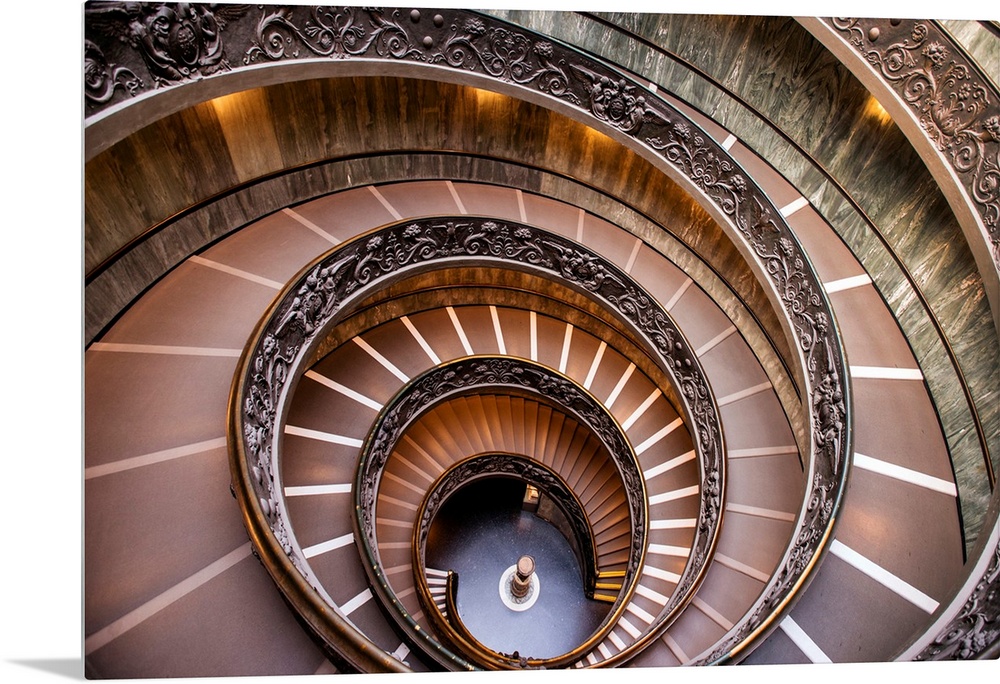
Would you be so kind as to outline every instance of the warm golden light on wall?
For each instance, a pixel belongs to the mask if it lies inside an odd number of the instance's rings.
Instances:
[[[472,88],[476,98],[477,102],[480,106],[494,105],[502,100],[506,99],[506,96],[491,90],[476,88]]]
[[[240,109],[240,99],[246,94],[242,91],[214,98],[210,102],[218,118],[223,121],[232,117]]]
[[[873,97],[869,97],[865,107],[865,115],[876,119],[879,123],[884,125],[889,123],[893,120],[890,115],[878,101]]]

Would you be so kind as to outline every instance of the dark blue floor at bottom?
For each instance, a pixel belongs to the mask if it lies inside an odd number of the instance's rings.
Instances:
[[[471,633],[484,644],[496,651],[509,654],[517,651],[521,657],[551,658],[569,651],[584,641],[599,627],[611,606],[585,598],[578,562],[568,542],[553,525],[533,514],[520,511],[519,499],[503,495],[504,486],[496,482],[491,493],[485,481],[459,494],[446,504],[436,518],[429,541],[427,563],[429,567],[458,572],[459,580],[457,599],[461,618]],[[538,598],[532,607],[522,612],[510,610],[499,597],[500,576],[525,553],[534,557],[540,585]]]

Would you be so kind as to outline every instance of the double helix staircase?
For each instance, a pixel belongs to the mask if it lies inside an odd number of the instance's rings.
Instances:
[[[816,493],[809,439],[825,415],[805,393],[801,360],[755,300],[754,272],[729,262],[734,252],[667,238],[659,232],[693,219],[686,204],[658,209],[656,222],[568,177],[541,173],[552,193],[519,181],[526,169],[503,159],[467,159],[465,173],[452,173],[448,154],[432,150],[413,154],[429,162],[402,173],[379,160],[358,174],[373,176],[280,207],[200,245],[130,300],[91,337],[85,355],[85,659],[91,677],[125,677],[323,673],[357,668],[426,670],[469,664],[412,635],[441,629],[433,610],[448,621],[448,568],[418,567],[413,541],[428,494],[455,465],[484,454],[510,454],[531,460],[558,476],[579,502],[593,535],[597,597],[613,607],[614,621],[567,665],[655,667],[738,659],[759,663],[886,660],[895,657],[910,635],[926,630],[968,562],[951,438],[940,421],[942,396],[933,394],[914,353],[915,343],[870,272],[870,254],[857,254],[813,204],[742,141],[725,148],[782,213],[823,286],[849,367],[850,464],[844,492],[827,502]],[[719,481],[708,480],[683,390],[635,332],[570,287],[528,272],[483,276],[484,264],[455,263],[440,279],[423,274],[387,284],[316,345],[284,400],[273,473],[280,488],[274,501],[256,502],[242,491],[228,455],[239,435],[227,435],[249,346],[276,298],[293,297],[310,264],[388,226],[434,223],[477,217],[538,230],[586,247],[626,274],[668,314],[700,366],[716,409],[726,467]],[[645,521],[637,531],[626,477],[592,426],[543,397],[490,386],[437,401],[411,421],[378,470],[371,548],[358,526],[359,466],[388,407],[434,369],[479,358],[532,364],[594,398],[624,435],[641,478]],[[244,523],[254,506],[284,515],[285,544],[316,599],[291,596],[282,575],[269,574],[261,531]],[[836,512],[836,526],[821,528],[823,554],[798,558],[804,521],[827,505]],[[723,503],[703,557],[692,551],[712,488]],[[788,572],[805,572],[809,582],[771,604],[771,587]],[[695,124],[722,145],[731,133],[674,97]],[[384,605],[387,590],[399,606]]]

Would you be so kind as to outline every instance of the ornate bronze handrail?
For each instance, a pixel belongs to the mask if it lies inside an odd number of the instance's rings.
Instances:
[[[381,473],[404,432],[424,413],[442,401],[477,391],[515,391],[538,397],[589,428],[605,447],[621,478],[630,514],[631,541],[624,586],[609,614],[595,633],[577,648],[559,657],[543,659],[528,659],[532,667],[554,668],[571,664],[588,653],[613,627],[632,594],[645,557],[648,520],[645,483],[635,453],[617,422],[600,402],[572,380],[535,362],[511,357],[474,356],[459,359],[433,368],[410,382],[383,408],[365,440],[354,483],[355,531],[371,586],[379,593],[398,625],[417,642],[429,643],[432,650],[438,647],[436,640],[416,626],[416,622],[403,609],[382,568],[377,549],[376,509]],[[437,506],[429,505],[425,496],[416,524],[414,544],[414,581],[420,586],[425,566],[423,556],[431,516]],[[488,654],[479,654],[483,665],[513,668],[518,664]],[[428,495],[442,494],[439,481]]]
[[[401,10],[321,9],[305,16],[288,7],[263,9],[256,48],[247,54],[275,60],[296,58],[270,39],[278,37],[318,57],[311,37],[327,35],[334,45],[328,55],[407,62],[461,74],[461,78],[523,93],[583,118],[645,154],[694,193],[733,235],[780,307],[800,358],[811,430],[808,491],[788,549],[777,572],[754,607],[722,641],[717,659],[727,659],[774,628],[774,611],[785,611],[809,578],[828,541],[850,465],[850,400],[846,362],[829,302],[813,267],[778,209],[722,146],[669,104],[613,68],[569,47],[486,16],[459,10],[413,10],[407,18]],[[619,311],[641,304],[629,322],[647,336],[671,370],[680,376],[678,386],[688,403],[707,409],[709,415],[688,414],[698,450],[709,470],[702,482],[717,477],[721,490],[703,503],[694,556],[699,564],[713,549],[720,509],[723,461],[721,434],[702,429],[718,421],[708,388],[684,377],[697,362],[691,350],[671,347],[681,339],[679,332],[661,333],[658,320],[650,319],[647,299],[626,299]],[[583,287],[596,286],[605,274],[593,271],[588,259],[578,262],[573,249],[552,255],[559,267]],[[323,281],[336,289],[346,276],[343,270],[353,265],[367,286],[371,259],[358,256],[327,265]],[[287,368],[285,358],[271,349],[254,358],[264,370],[274,363]],[[282,403],[258,389],[261,416]],[[286,312],[312,326],[309,311]],[[332,302],[321,296],[320,309],[339,306],[340,295]],[[436,251],[446,246],[432,242],[426,246]],[[269,450],[272,436],[260,434]],[[696,583],[702,576],[699,572],[689,579]]]
[[[429,489],[418,511],[413,548],[413,575],[423,607],[443,638],[480,666],[492,669],[513,669],[529,667],[558,667],[565,661],[571,662],[586,654],[613,626],[620,612],[612,608],[592,637],[560,659],[549,658],[511,657],[484,646],[463,627],[456,630],[456,623],[461,624],[460,615],[448,608],[448,618],[440,615],[425,579],[426,567],[426,537],[432,520],[451,495],[464,485],[482,478],[509,475],[540,488],[563,510],[583,551],[580,565],[584,575],[584,590],[593,590],[598,570],[593,532],[582,505],[570,487],[558,473],[527,457],[515,454],[492,453],[470,457],[455,464],[439,477]],[[615,606],[623,604],[620,598]]]
[[[256,537],[267,537],[287,554],[290,566],[269,569],[274,574],[293,570],[310,580],[312,575],[288,524],[280,485],[279,438],[289,395],[305,370],[304,363],[331,327],[374,289],[410,273],[465,263],[533,270],[567,283],[614,312],[638,339],[646,340],[650,351],[678,389],[686,421],[692,428],[702,482],[714,483],[703,492],[692,551],[674,596],[688,597],[701,580],[717,536],[723,493],[722,433],[714,400],[692,349],[669,316],[618,267],[568,239],[525,225],[466,216],[436,218],[391,225],[350,241],[321,257],[290,283],[267,312],[237,370],[233,434],[243,435],[233,448],[233,459],[250,464],[237,473],[250,481],[240,505],[260,512],[271,531],[256,530]],[[442,650],[444,663],[467,668],[461,656]]]

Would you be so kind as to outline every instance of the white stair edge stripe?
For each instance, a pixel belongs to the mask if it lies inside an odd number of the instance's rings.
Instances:
[[[687,452],[647,470],[643,474],[645,480],[649,480],[659,475],[669,471],[681,465],[694,459],[696,455],[694,449]]]
[[[576,235],[576,241],[583,244],[584,238],[584,224],[586,212],[583,208],[579,209],[577,224]]]
[[[748,458],[788,455],[798,455],[798,448],[795,446],[771,446],[763,447],[728,450],[727,457],[731,459]]]
[[[690,553],[691,548],[673,545],[655,544],[650,544],[647,549],[648,553],[660,555],[665,555],[675,557],[686,558]]]
[[[772,389],[772,384],[768,381],[731,394],[721,398],[717,399],[717,403],[720,408],[765,391]]]
[[[411,335],[417,342],[431,361],[436,365],[441,365],[441,360],[429,344],[416,328],[410,319],[404,315],[400,319]]]
[[[857,467],[905,482],[954,497],[958,495],[955,483],[877,459],[855,452],[853,460],[853,464]]]
[[[771,519],[789,522],[794,522],[796,517],[794,513],[774,510],[730,502],[725,505],[728,512],[740,513],[751,516]]]
[[[833,662],[806,633],[801,628],[790,616],[779,622],[779,626],[806,657],[814,664],[830,664]]]
[[[242,350],[226,348],[161,345],[98,342],[93,342],[86,351],[130,353],[187,356],[210,357],[238,358],[243,354]]]
[[[474,356],[474,351],[454,308],[451,306],[447,306],[446,310],[450,318],[454,328],[467,355]]]
[[[530,311],[529,316],[530,353],[530,359],[537,362],[538,358],[538,346],[537,323],[537,315],[535,311]]]
[[[353,543],[354,537],[353,532],[348,534],[317,544],[302,549],[303,556],[308,559],[320,554],[344,547]]]
[[[383,404],[322,375],[312,370],[307,370],[304,376],[340,394],[376,411],[381,411]]]
[[[618,625],[622,627],[633,639],[637,639],[641,636],[642,632],[623,616],[618,620]]]
[[[715,561],[726,567],[766,584],[769,580],[769,575],[746,564],[723,554],[716,552],[714,557]]]
[[[675,573],[658,568],[646,563],[643,568],[642,573],[650,576],[677,585],[680,580],[680,575]]]
[[[527,223],[527,219],[525,206],[523,196],[521,189],[515,189],[516,194],[520,219],[521,223]]]
[[[937,610],[939,603],[929,596],[849,547],[835,539],[830,546],[830,552],[843,560],[855,568],[929,614],[933,614]]]
[[[87,467],[84,472],[86,480],[104,476],[123,471],[155,464],[178,458],[205,453],[212,450],[226,447],[227,443],[226,437],[220,437],[214,439],[167,449],[143,455],[122,459],[108,463]]]
[[[348,616],[372,598],[372,593],[369,588],[365,588],[363,591],[340,607],[342,613],[346,616]]]
[[[625,267],[625,272],[630,274],[632,269],[634,266],[638,256],[642,244],[642,240],[637,238]]]
[[[699,493],[699,485],[692,485],[690,487],[663,493],[649,497],[649,505],[654,505],[670,501],[689,496],[693,496]]]
[[[328,659],[325,658],[320,665],[313,673],[313,675],[330,675],[339,674],[336,668]]]
[[[310,429],[286,424],[284,431],[287,435],[299,436],[325,442],[360,448],[363,444],[363,440]]]
[[[635,363],[630,363],[629,365],[623,373],[618,382],[607,399],[604,403],[606,408],[610,411],[612,407],[627,383],[636,368]]]
[[[398,484],[403,487],[421,496],[422,497],[426,492],[425,488],[422,488],[395,474],[384,470],[383,473],[383,477]]]
[[[311,221],[290,208],[287,207],[282,209],[282,212],[329,242],[333,245],[338,245],[342,241],[330,234]]]
[[[188,261],[213,269],[217,271],[249,281],[276,290],[280,290],[284,287],[284,283],[276,281],[233,267],[196,255],[188,257]]]
[[[647,625],[652,623],[656,618],[632,602],[631,602],[626,606],[626,610],[645,622]]]
[[[404,383],[408,382],[410,378],[379,352],[375,349],[362,338],[359,335],[351,339],[377,362]]]
[[[687,518],[685,519],[675,519],[653,520],[650,521],[650,529],[684,529],[696,527],[697,521],[695,518]]]
[[[670,311],[694,282],[689,276],[663,307],[666,311]]]
[[[690,659],[670,633],[666,633],[662,638],[663,641],[674,656],[682,664],[687,663]]]
[[[400,506],[402,508],[416,512],[419,507],[415,504],[382,494],[378,498],[379,502],[385,502]]]
[[[808,206],[809,202],[805,197],[801,196],[800,197],[779,209],[779,213],[786,218],[790,216],[805,207]]]
[[[491,305],[489,307],[495,335],[498,346],[499,353],[506,356],[507,352],[505,342],[498,316],[498,311],[495,305]]]
[[[728,631],[733,628],[733,623],[711,606],[704,601],[701,597],[695,596],[692,600],[691,604],[706,615],[711,620]]]
[[[664,607],[669,600],[668,597],[641,584],[637,585],[635,590],[637,594],[654,602]]]
[[[403,661],[410,652],[408,645],[404,642],[395,650],[390,654],[398,660]]]
[[[651,394],[641,403],[625,421],[621,424],[621,428],[626,431],[630,429],[645,413],[661,394],[660,388],[655,388]]]
[[[283,489],[285,497],[308,496],[334,494],[350,494],[352,485],[348,483],[346,484],[304,485],[300,486],[287,486]]]
[[[565,374],[568,363],[574,327],[571,323],[566,323],[564,336],[560,359],[558,368],[559,372]]]
[[[725,150],[729,151],[735,143],[737,141],[737,137],[733,134],[729,133],[727,137],[722,141],[721,145]]]
[[[901,380],[923,380],[921,369],[911,368],[881,367],[867,366],[858,366],[850,365],[849,371],[852,378],[878,379]]]
[[[599,346],[584,383],[584,388],[589,391],[595,377],[607,347],[607,342],[602,340]]]
[[[431,457],[429,453],[407,433],[403,433],[403,442],[405,443],[415,451],[426,461],[434,467],[437,471],[437,476],[444,472],[446,468],[441,464]]]
[[[683,419],[679,417],[664,427],[635,448],[636,455],[640,455],[667,436],[672,432],[683,425]]]
[[[823,284],[824,288],[828,294],[832,294],[838,292],[865,286],[869,285],[873,282],[870,276],[865,274],[855,276],[847,277],[827,282]]]
[[[622,638],[614,631],[611,631],[608,635],[609,638],[618,650],[621,651],[626,648],[626,644]]]
[[[368,185],[367,187],[374,196],[390,214],[395,220],[402,220],[402,216],[375,187],[374,185]]]
[[[456,188],[451,180],[446,180],[445,183],[460,213],[464,215],[469,214],[465,207],[459,196]]]
[[[408,459],[397,452],[393,452],[392,457],[393,459],[403,464],[424,478],[428,483],[432,483],[435,478],[430,475],[413,463]]]
[[[695,351],[695,356],[700,358],[707,353],[719,345],[737,331],[736,326],[731,326],[721,333],[704,344]]]
[[[85,639],[85,655],[90,655],[160,611],[168,607],[188,594],[251,555],[251,543],[247,542],[216,561],[92,634]]]

